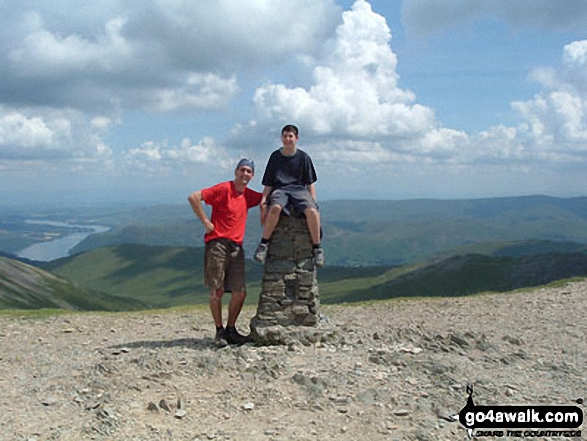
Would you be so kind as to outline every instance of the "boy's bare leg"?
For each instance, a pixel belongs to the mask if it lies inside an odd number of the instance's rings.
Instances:
[[[227,327],[235,327],[236,321],[243,307],[246,296],[246,292],[233,292],[232,295],[228,310],[228,316]]]
[[[262,234],[263,239],[269,240],[271,236],[279,221],[280,215],[282,208],[280,205],[272,205],[269,209],[263,228],[263,236]]]
[[[212,289],[209,302],[211,312],[216,328],[223,327],[222,318],[222,296],[225,291],[221,288],[219,289]]]
[[[313,208],[309,208],[304,211],[312,241],[313,244],[316,245],[320,244],[320,217],[319,212]]]

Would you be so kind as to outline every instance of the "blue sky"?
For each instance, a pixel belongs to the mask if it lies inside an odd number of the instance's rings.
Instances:
[[[233,177],[233,167],[241,156],[253,157],[258,173],[250,186],[258,190],[267,157],[280,146],[279,129],[291,122],[300,128],[300,147],[313,157],[318,176],[318,199],[374,198],[381,199],[485,197],[534,194],[567,196],[586,195],[587,172],[587,9],[583,0],[492,0],[403,0],[315,0],[275,1],[249,0],[155,1],[105,0],[80,3],[74,0],[0,2],[0,204],[89,204],[110,202],[183,202],[190,192]]]

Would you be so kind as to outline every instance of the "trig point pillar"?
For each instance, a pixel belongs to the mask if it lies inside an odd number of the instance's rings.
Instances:
[[[317,273],[312,254],[312,243],[305,218],[282,215],[276,228],[271,237],[264,269],[261,292],[256,315],[252,319],[250,325],[252,339],[258,344],[264,345],[300,343],[308,344],[335,339],[335,328],[329,324],[321,317]]]

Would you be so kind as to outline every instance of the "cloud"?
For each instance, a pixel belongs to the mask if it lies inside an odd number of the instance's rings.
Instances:
[[[496,18],[505,22],[513,28],[529,27],[545,30],[576,30],[581,31],[587,27],[587,9],[583,0],[563,0],[554,2],[550,0],[494,0],[490,1],[480,0],[446,0],[441,2],[434,0],[405,0],[402,6],[402,17],[404,25],[409,32],[426,37],[436,34],[457,25],[470,22],[479,18]]]
[[[487,129],[475,135],[471,138],[468,154],[463,156],[461,163],[467,163],[500,164],[517,166],[519,163],[528,162],[531,156],[531,151],[526,144],[520,138],[520,132],[517,128],[498,125]]]
[[[23,2],[0,6],[0,157],[12,166],[62,161],[65,167],[90,161],[100,161],[119,172],[126,166],[168,170],[184,170],[190,165],[211,165],[223,167],[231,160],[220,144],[208,137],[194,144],[186,140],[171,148],[165,141],[152,141],[126,151],[113,152],[106,141],[115,127],[122,125],[127,111],[158,113],[225,111],[239,92],[238,76],[249,69],[265,69],[296,61],[298,55],[312,57],[322,41],[330,37],[340,19],[341,8],[332,0],[283,2],[217,0],[213,2],[170,2],[154,0],[139,3],[125,0],[90,1],[82,5],[72,0],[61,0],[55,3]]]
[[[0,117],[0,145],[19,145],[25,148],[40,146],[46,146],[50,147],[54,145],[54,139],[59,135],[67,137],[70,129],[70,125],[68,121],[64,119],[55,120],[49,123],[38,117],[33,117],[29,118],[19,113],[13,111],[7,113]]]
[[[101,116],[96,116],[91,120],[91,124],[92,128],[104,130],[106,130],[114,124],[115,122],[120,123],[120,121],[113,121],[113,119],[109,117]]]
[[[184,83],[176,87],[169,87],[147,91],[141,99],[145,102],[144,106],[156,112],[169,112],[179,110],[202,109],[220,109],[226,106],[231,97],[237,92],[236,77],[224,79],[212,74],[206,74],[190,73]]]
[[[105,24],[104,34],[99,36],[95,41],[89,40],[75,34],[64,37],[50,32],[44,28],[42,18],[37,14],[31,14],[28,19],[30,30],[19,45],[8,51],[8,58],[11,68],[19,72],[25,77],[31,77],[48,74],[55,76],[70,75],[76,72],[88,72],[94,70],[106,72],[119,72],[133,57],[133,46],[120,34],[127,20],[120,18],[112,19]]]
[[[542,85],[545,89],[556,90],[556,89],[587,98],[587,40],[580,40],[571,43],[564,46],[563,50],[562,63],[561,68],[557,71],[551,68],[539,68],[531,72],[531,76]]]
[[[60,159],[68,163],[95,160],[121,160],[125,153],[114,156],[106,141],[115,126],[122,125],[127,111],[155,113],[225,111],[239,92],[238,75],[249,68],[264,69],[295,58],[299,53],[312,54],[319,42],[331,35],[340,17],[340,8],[333,0],[284,2],[218,0],[213,2],[172,2],[151,0],[139,3],[128,0],[89,1],[82,4],[73,0],[54,2],[14,2],[9,5],[0,3],[0,157],[16,166],[16,161],[43,161]],[[189,163],[202,155],[209,140],[205,139],[190,148],[183,145],[169,151],[162,148],[163,162],[175,160]],[[296,18],[284,27],[283,19]]]
[[[77,2],[65,0],[50,5],[24,3],[12,5],[0,14],[0,76],[4,79],[0,91],[0,101],[10,105],[72,107],[92,112],[97,109],[103,113],[108,109],[135,109],[162,112],[193,110],[200,111],[221,109],[229,103],[237,91],[237,72],[283,62],[298,53],[311,54],[316,46],[333,31],[340,9],[332,0],[321,1],[303,0],[295,2],[268,2],[261,0],[238,2],[223,0],[208,2],[124,1],[86,2],[82,8]],[[291,17],[294,21],[284,27],[283,20]]]
[[[520,123],[512,127],[501,125],[495,126],[470,136],[467,147],[461,150],[459,157],[455,158],[458,163],[474,165],[478,164],[501,165],[514,169],[528,171],[555,167],[584,168],[587,159],[587,40],[573,42],[564,46],[560,67],[539,67],[529,74],[542,88],[531,100],[511,102],[511,106]]]
[[[523,120],[520,130],[527,140],[535,146],[540,152],[549,151],[574,155],[587,159],[587,39],[570,43],[564,47],[561,66],[559,70],[542,68],[535,71],[530,75],[542,85],[543,90],[531,100],[511,103],[513,108]]]
[[[319,142],[311,144],[312,156],[316,161],[326,166],[346,164],[357,170],[364,170],[363,166],[388,168],[398,165],[402,165],[422,163],[448,163],[455,162],[458,157],[464,157],[466,151],[470,145],[470,138],[466,133],[451,129],[442,128],[431,130],[418,139],[411,142],[390,144],[384,137],[379,141],[338,140],[334,142]]]
[[[539,67],[529,74],[542,88],[531,100],[511,102],[511,106],[520,123],[512,127],[501,125],[491,127],[470,137],[468,148],[462,151],[463,155],[457,160],[464,164],[500,164],[526,170],[532,170],[557,166],[571,168],[584,167],[587,159],[587,40],[573,42],[564,46],[560,67]]]
[[[435,126],[434,112],[430,108],[414,103],[414,93],[398,88],[397,60],[389,45],[391,33],[383,17],[373,12],[367,1],[357,0],[350,11],[343,12],[343,22],[337,29],[332,52],[323,63],[315,67],[313,73],[314,83],[308,90],[300,87],[290,88],[281,84],[270,84],[257,89],[253,99],[261,116],[265,118],[298,123],[314,135],[337,135],[361,138],[371,138],[383,136],[399,138],[412,138],[420,136]]]
[[[318,143],[311,146],[313,159],[317,162],[329,167],[333,167],[346,166],[355,171],[365,170],[361,167],[366,166],[380,165],[387,168],[391,164],[413,163],[418,159],[412,154],[392,151],[386,148],[382,143],[374,141],[360,141],[346,140],[338,142],[334,145],[327,143]]]
[[[127,2],[134,9],[128,29],[129,38],[139,41],[152,41],[160,45],[173,63],[190,70],[207,70],[238,65],[254,65],[283,61],[298,53],[313,53],[318,43],[331,34],[339,18],[340,8],[331,0],[317,2],[313,0],[301,0],[294,2],[270,2],[262,0],[239,2],[228,0],[203,2],[181,2],[151,1],[145,6]]]
[[[138,147],[127,151],[123,162],[132,169],[147,172],[152,174],[171,173],[178,170],[183,173],[187,173],[197,167],[204,169],[217,168],[228,170],[236,164],[236,160],[229,155],[224,147],[216,142],[213,138],[207,137],[194,144],[186,137],[176,146],[169,146],[167,141],[159,142],[151,141],[145,142]]]
[[[106,161],[111,156],[111,151],[97,131],[93,130],[80,113],[72,111],[59,111],[52,109],[11,109],[0,107],[0,159],[15,161],[44,161],[57,159],[69,162]]]
[[[6,90],[17,95],[17,99],[28,104],[39,105],[70,106],[91,111],[97,108],[106,109],[110,107],[133,108],[163,112],[179,110],[208,110],[223,108],[237,91],[235,75],[225,79],[215,74],[181,70],[173,71],[166,66],[167,60],[162,60],[155,70],[158,59],[142,60],[145,50],[139,43],[128,40],[121,32],[127,23],[127,19],[115,18],[106,23],[104,33],[92,41],[77,35],[62,37],[45,30],[40,16],[33,14],[29,19],[31,29],[20,45],[7,52],[7,81],[32,86],[34,90]],[[35,87],[43,90],[36,91]]]

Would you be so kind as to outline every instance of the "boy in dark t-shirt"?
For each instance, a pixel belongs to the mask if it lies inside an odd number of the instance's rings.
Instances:
[[[262,263],[266,260],[269,240],[278,222],[282,211],[287,214],[298,214],[303,213],[306,217],[313,245],[313,256],[317,267],[322,267],[325,262],[324,254],[320,241],[320,221],[314,183],[317,179],[311,158],[308,154],[296,147],[296,143],[299,139],[297,126],[287,125],[282,130],[282,148],[273,152],[270,157],[262,181],[264,186],[263,197],[261,204],[263,231],[262,239],[254,255],[254,259]]]

